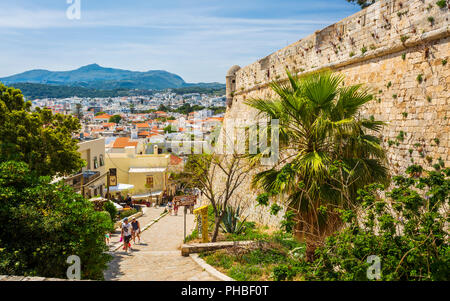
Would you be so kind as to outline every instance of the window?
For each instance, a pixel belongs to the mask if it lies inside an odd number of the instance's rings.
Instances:
[[[93,161],[94,167],[94,169],[96,169],[100,166],[98,166],[98,161],[97,157],[94,157]]]
[[[153,188],[153,176],[147,176],[146,181],[146,187],[149,188]]]
[[[104,158],[102,154],[99,156],[99,162],[100,166],[104,166]]]

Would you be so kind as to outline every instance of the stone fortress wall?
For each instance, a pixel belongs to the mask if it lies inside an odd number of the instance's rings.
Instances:
[[[383,145],[387,151],[390,166],[393,173],[402,173],[412,160],[430,169],[440,159],[450,166],[450,64],[450,25],[450,1],[445,8],[438,7],[435,0],[382,0],[361,11],[336,23],[314,33],[246,67],[233,66],[227,74],[227,99],[228,107],[225,117],[225,121],[235,118],[255,120],[256,112],[243,103],[247,99],[273,96],[268,83],[286,80],[286,69],[300,75],[328,68],[345,76],[345,85],[362,84],[369,88],[375,99],[362,112],[365,117],[372,116],[387,123],[382,132]],[[237,193],[235,198],[247,203],[250,219],[264,224],[277,225],[283,213],[275,217],[268,215],[268,208],[255,207],[258,192],[250,189],[250,178]],[[221,185],[220,177],[217,177],[217,185]]]

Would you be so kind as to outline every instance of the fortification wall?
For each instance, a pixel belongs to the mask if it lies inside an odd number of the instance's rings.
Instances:
[[[346,85],[363,84],[371,90],[375,98],[362,112],[365,117],[372,116],[387,123],[382,132],[381,137],[386,148],[392,173],[402,172],[413,161],[429,167],[440,159],[445,162],[446,166],[450,166],[450,62],[450,48],[449,7],[439,8],[434,0],[383,0],[339,22],[314,33],[254,63],[242,68],[234,66],[227,75],[227,96],[229,105],[224,122],[233,118],[255,120],[256,112],[243,103],[246,99],[272,96],[272,92],[268,86],[271,81],[281,81],[286,79],[285,68],[300,75],[326,68],[329,68],[344,75]],[[282,214],[275,218],[267,214],[267,208],[254,207],[258,192],[250,189],[248,180],[241,188],[236,196],[247,201],[252,219],[261,223],[276,225]],[[404,140],[398,139],[400,132],[405,134]],[[217,186],[221,184],[218,177]]]

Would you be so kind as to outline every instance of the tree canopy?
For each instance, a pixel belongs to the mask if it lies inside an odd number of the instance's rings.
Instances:
[[[362,9],[367,7],[375,3],[377,1],[375,0],[347,0],[347,2],[354,3],[358,4]]]
[[[361,85],[342,87],[343,78],[328,71],[303,77],[295,77],[288,72],[288,83],[272,83],[271,87],[278,97],[272,99],[249,99],[246,103],[259,111],[261,116],[265,116],[273,120],[279,120],[280,132],[279,162],[273,167],[259,173],[254,177],[253,184],[262,188],[271,195],[287,195],[286,206],[298,213],[297,235],[307,240],[308,254],[312,256],[315,244],[320,243],[325,236],[336,230],[338,220],[334,208],[349,208],[356,203],[357,190],[367,184],[375,182],[388,183],[388,173],[384,151],[380,145],[380,140],[367,132],[377,133],[384,123],[375,120],[362,118],[359,114],[361,108],[373,98]],[[256,162],[266,153],[262,152],[254,156],[251,161]],[[329,211],[328,215],[322,214]]]
[[[109,122],[115,123],[118,124],[122,119],[123,118],[119,115],[114,115],[110,117]]]
[[[94,210],[93,204],[62,183],[50,184],[51,177],[38,177],[36,171],[31,171],[26,164],[22,162],[9,161],[0,163],[0,222],[5,230],[0,232],[0,274],[7,275],[16,275],[66,278],[66,271],[69,265],[65,262],[69,255],[78,255],[81,260],[81,279],[103,279],[103,272],[110,257],[105,253],[108,249],[104,241],[104,234],[112,228],[112,222],[108,212],[98,212]]]
[[[77,150],[78,148],[76,140],[72,139],[72,135],[80,130],[81,127],[78,119],[71,116],[59,114],[53,114],[50,109],[44,109],[36,108],[36,111],[31,112],[31,102],[26,102],[20,90],[11,87],[7,87],[0,83],[0,161],[6,161],[10,160],[21,161],[27,163],[30,169],[40,175],[47,175],[52,176],[57,175],[70,174],[79,170],[85,163],[81,158]]]

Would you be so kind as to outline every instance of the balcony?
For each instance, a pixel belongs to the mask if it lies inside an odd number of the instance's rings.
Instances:
[[[65,179],[66,184],[72,187],[76,190],[81,189],[82,184],[85,185],[99,177],[100,177],[100,172],[98,171],[94,171],[86,170],[88,171],[84,171],[72,176]]]

